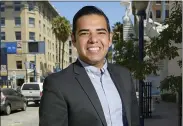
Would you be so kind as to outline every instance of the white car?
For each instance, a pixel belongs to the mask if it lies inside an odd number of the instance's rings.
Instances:
[[[39,104],[39,103],[41,99],[43,88],[43,83],[37,82],[26,82],[28,83],[23,83],[23,85],[21,87],[21,93],[26,97],[27,101],[27,105],[28,103],[28,102],[33,101],[31,102],[35,102],[35,104]]]

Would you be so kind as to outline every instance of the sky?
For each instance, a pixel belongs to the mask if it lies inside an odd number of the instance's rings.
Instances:
[[[121,5],[120,6],[120,1],[111,2],[107,1],[109,2],[88,2],[90,1],[86,2],[70,2],[58,1],[56,2],[51,2],[51,3],[60,14],[61,16],[65,16],[70,22],[72,25],[72,19],[76,12],[84,6],[87,5],[93,5],[98,7],[104,11],[104,12],[107,16],[109,19],[111,28],[116,22],[121,22],[122,24],[122,18],[125,14],[125,7]]]

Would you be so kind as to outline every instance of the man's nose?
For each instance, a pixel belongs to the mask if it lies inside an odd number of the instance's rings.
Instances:
[[[96,43],[98,40],[98,36],[95,34],[90,34],[89,41],[91,43]]]

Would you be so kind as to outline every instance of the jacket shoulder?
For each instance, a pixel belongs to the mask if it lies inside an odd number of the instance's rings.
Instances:
[[[118,64],[113,64],[109,63],[109,66],[116,71],[121,71],[119,72],[123,71],[121,72],[126,72],[130,73],[130,70],[126,67],[122,66]]]

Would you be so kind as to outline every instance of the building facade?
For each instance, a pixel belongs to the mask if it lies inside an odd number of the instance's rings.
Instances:
[[[52,31],[52,27],[51,22],[53,18],[59,15],[59,14],[51,4],[47,1],[42,2],[36,1],[5,1],[1,3],[1,40],[3,43],[14,42],[18,42],[22,48],[21,53],[12,54],[8,54],[7,58],[8,58],[7,66],[8,68],[8,76],[9,80],[15,73],[16,75],[17,85],[20,86],[24,82],[33,82],[36,75],[37,81],[40,81],[42,77],[47,75],[48,72],[52,72],[55,67],[56,63],[58,63],[58,41]],[[45,54],[28,54],[28,42],[34,42],[38,42],[43,41],[45,44]],[[65,43],[65,49],[64,68],[69,65],[69,43]],[[26,68],[26,62],[36,63],[36,70],[35,75],[33,69],[29,67]]]
[[[78,57],[78,54],[76,48],[73,46],[72,41],[70,36],[68,40],[69,46],[69,64],[70,64],[76,61]]]
[[[177,61],[181,59],[182,55],[182,44],[176,44],[176,46],[180,49],[178,50],[179,56],[171,60],[167,59],[166,59],[159,61],[159,65],[158,63],[160,69],[159,74],[159,76],[157,76],[151,75],[147,76],[147,81],[151,81],[153,84],[153,85],[155,88],[159,86],[161,81],[165,79],[168,76],[173,75],[178,76],[182,74],[181,69],[178,65]],[[150,13],[150,18],[152,18],[154,22],[159,22],[157,23],[163,24],[165,20],[165,19],[169,18],[173,4],[173,1],[163,1],[165,2],[159,1],[151,1],[152,3],[152,11]],[[135,33],[138,35],[138,16],[134,16],[134,21]],[[144,31],[144,39],[146,39],[148,37],[146,33]],[[134,6],[133,9],[133,14],[135,15],[136,11]]]

